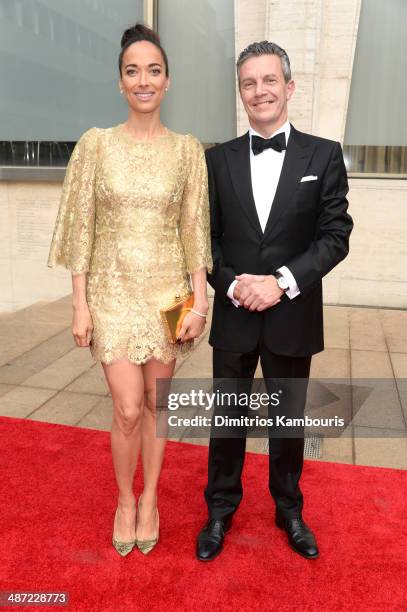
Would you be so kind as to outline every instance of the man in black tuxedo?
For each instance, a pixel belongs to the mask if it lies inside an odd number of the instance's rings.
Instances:
[[[348,182],[340,143],[298,132],[287,120],[287,104],[295,89],[287,53],[273,42],[252,43],[240,54],[237,64],[240,95],[250,123],[249,132],[233,140],[207,150],[214,269],[209,281],[215,291],[213,318],[209,342],[213,347],[213,373],[215,379],[253,379],[259,358],[265,379],[280,378],[308,380],[312,355],[323,350],[322,278],[347,255],[349,237],[353,224],[347,210]],[[225,534],[231,526],[231,519],[242,498],[241,474],[245,455],[245,437],[210,437],[208,482],[205,494],[210,518],[198,536],[197,557],[202,561],[214,559],[222,550]],[[291,548],[306,558],[316,558],[319,554],[314,535],[302,518],[303,497],[299,485],[303,462],[304,438],[300,437],[269,437],[269,490],[276,503],[276,524],[286,531]],[[301,410],[303,415],[307,385],[299,387]],[[217,413],[222,414],[223,406],[217,406]]]

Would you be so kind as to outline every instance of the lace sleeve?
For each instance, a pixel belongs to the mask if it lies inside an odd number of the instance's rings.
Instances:
[[[187,272],[192,273],[204,267],[210,272],[212,268],[212,262],[210,240],[210,228],[207,171],[203,147],[196,138],[187,135],[186,158],[187,178],[182,200],[180,224],[180,236],[185,253]]]
[[[48,267],[62,265],[71,270],[72,274],[88,272],[92,250],[95,225],[95,198],[94,191],[98,128],[92,128],[83,134],[75,147],[68,164],[63,184],[59,210],[52,239],[48,261]]]

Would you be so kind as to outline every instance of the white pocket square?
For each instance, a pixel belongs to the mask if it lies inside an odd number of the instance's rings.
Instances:
[[[313,175],[310,175],[302,177],[300,182],[303,182],[314,181],[318,179],[318,176]]]

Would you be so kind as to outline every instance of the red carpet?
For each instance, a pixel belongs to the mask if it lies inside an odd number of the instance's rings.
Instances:
[[[267,457],[251,454],[247,458],[245,472],[245,495],[222,555],[212,563],[200,563],[194,559],[195,537],[206,516],[202,493],[206,476],[206,447],[168,443],[160,490],[161,540],[148,558],[135,550],[125,559],[120,558],[110,544],[116,493],[110,458],[109,435],[103,432],[1,417],[0,424],[2,478],[0,519],[1,533],[0,590],[66,591],[70,593],[69,611],[107,611],[169,610],[258,611],[406,610],[406,508],[407,472],[318,462],[306,462],[302,483],[306,502],[304,517],[317,534],[322,557],[307,562],[286,546],[285,536],[273,523],[274,506],[266,488]],[[57,610],[46,606],[37,610]],[[140,477],[135,490],[140,491]]]

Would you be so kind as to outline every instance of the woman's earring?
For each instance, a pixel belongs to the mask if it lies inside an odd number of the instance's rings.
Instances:
[[[123,89],[120,88],[120,94],[123,94],[124,93]]]

